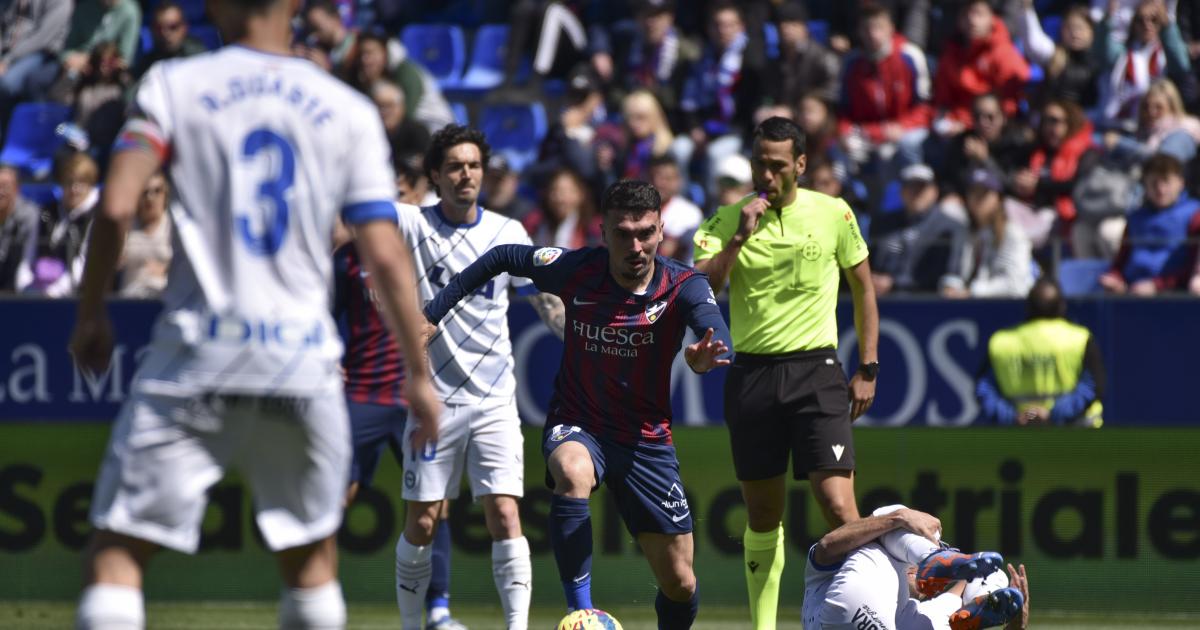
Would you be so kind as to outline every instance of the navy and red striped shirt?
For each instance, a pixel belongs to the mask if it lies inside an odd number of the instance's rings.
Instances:
[[[426,306],[425,315],[433,323],[439,322],[456,303],[499,273],[530,278],[540,291],[560,296],[566,311],[564,350],[546,422],[579,425],[594,436],[623,444],[650,443],[671,444],[670,378],[672,365],[688,327],[701,338],[709,328],[732,349],[730,334],[704,274],[675,261],[656,256],[654,274],[644,295],[633,294],[616,283],[609,273],[607,248],[567,250],[504,244],[492,249],[461,272]]]
[[[334,284],[335,288],[333,315],[336,321],[345,323],[343,367],[346,393],[351,402],[394,406],[407,404],[404,395],[405,373],[400,349],[388,330],[375,302],[368,272],[363,266],[353,241],[337,249],[334,254]]]

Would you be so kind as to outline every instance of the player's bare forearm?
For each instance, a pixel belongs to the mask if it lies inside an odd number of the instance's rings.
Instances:
[[[856,333],[858,338],[860,364],[876,362],[878,355],[879,315],[875,292],[868,261],[865,260],[846,271],[846,276],[851,290],[853,301]]]
[[[818,542],[813,553],[813,558],[819,565],[830,565],[839,562],[851,552],[885,534],[903,526],[903,518],[899,513],[893,512],[879,516],[871,516],[851,521],[824,535]]]
[[[100,210],[93,219],[88,249],[80,288],[78,309],[81,314],[97,315],[102,312],[105,293],[112,283],[116,267],[140,197],[149,178],[159,169],[161,162],[155,154],[148,151],[120,151],[114,155],[105,186]]]
[[[405,370],[407,378],[427,380],[429,376],[429,369],[424,357],[424,347],[421,332],[425,324],[425,319],[417,306],[419,302],[412,254],[401,238],[393,223],[385,221],[374,221],[355,227],[355,233],[358,249],[375,285],[384,317],[395,338],[400,344],[405,360]]]
[[[541,319],[561,341],[565,338],[565,307],[562,301],[558,296],[547,293],[539,293],[529,296],[529,301]]]
[[[714,292],[718,293],[724,289],[741,248],[743,242],[739,236],[735,235],[717,254],[707,259],[696,262],[695,268],[708,276],[708,281]]]

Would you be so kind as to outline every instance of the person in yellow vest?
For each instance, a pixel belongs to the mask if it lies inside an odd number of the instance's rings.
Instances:
[[[830,529],[859,518],[854,492],[855,453],[851,422],[869,409],[875,393],[879,320],[866,247],[853,212],[846,202],[796,185],[806,166],[805,135],[792,120],[772,116],[755,128],[752,155],[752,178],[757,192],[722,208],[700,226],[694,237],[696,267],[707,274],[713,291],[720,292],[729,279],[731,332],[738,352],[725,383],[724,406],[735,470],[747,508],[747,527],[743,538],[745,569],[753,627],[759,630],[775,628],[784,555],[782,522],[789,458],[795,479],[807,479]],[[838,330],[835,312],[839,282],[843,273],[852,292],[860,367],[849,383],[837,357]]]
[[[1000,330],[993,334],[988,345],[988,357],[976,388],[983,419],[999,425],[1071,425],[1098,428],[1102,423],[1102,404],[1105,376],[1100,351],[1089,329],[1066,320],[1066,305],[1059,287],[1053,280],[1041,279],[1032,288],[1027,299],[1028,320],[1017,326]]]

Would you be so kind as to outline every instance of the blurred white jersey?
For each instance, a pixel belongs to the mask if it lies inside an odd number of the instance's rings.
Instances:
[[[343,349],[329,310],[332,238],[335,216],[340,210],[348,223],[395,219],[390,151],[376,110],[368,100],[308,61],[231,45],[216,52],[153,65],[137,91],[133,112],[116,149],[148,148],[161,154],[172,184],[171,217],[174,223],[174,255],[163,300],[166,307],[155,328],[151,348],[138,371],[137,388],[160,392],[214,391],[259,394],[315,394],[340,388],[337,365]]]
[[[515,393],[514,363],[507,318],[510,287],[521,296],[538,292],[530,280],[503,274],[496,276],[472,295],[459,303],[439,324],[439,331],[427,347],[435,386],[441,399],[449,404],[477,404],[489,399],[502,402],[512,400]],[[413,249],[421,299],[427,303],[455,276],[494,246],[506,244],[532,245],[527,232],[518,222],[480,207],[475,223],[462,225],[448,222],[438,205],[419,207],[398,203],[399,226],[406,240]]]

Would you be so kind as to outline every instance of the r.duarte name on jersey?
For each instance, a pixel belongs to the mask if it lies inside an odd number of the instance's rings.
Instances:
[[[305,116],[309,118],[314,127],[319,127],[325,122],[333,117],[333,111],[326,107],[318,95],[306,92],[304,87],[296,83],[285,83],[284,79],[277,76],[255,75],[229,79],[223,92],[206,92],[200,96],[200,103],[211,114],[250,98],[275,97],[297,109]]]
[[[585,340],[585,350],[614,356],[634,358],[638,356],[637,346],[654,344],[654,334],[652,330],[643,332],[619,327],[599,326],[573,320],[572,327],[575,333]]]

